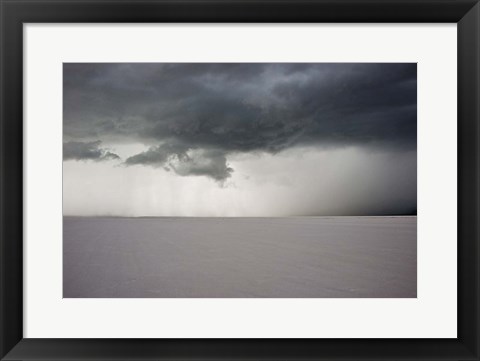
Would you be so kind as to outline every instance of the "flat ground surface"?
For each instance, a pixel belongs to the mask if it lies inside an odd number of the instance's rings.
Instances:
[[[311,297],[416,297],[417,286],[416,217],[322,217],[288,218],[144,218],[64,217],[63,264],[63,297],[98,298],[113,298],[218,297],[277,297],[288,298]]]

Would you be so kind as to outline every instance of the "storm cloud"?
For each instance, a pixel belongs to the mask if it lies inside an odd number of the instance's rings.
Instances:
[[[417,90],[417,64],[411,63],[63,63],[63,120],[65,168],[72,177],[68,187],[71,201],[70,212],[74,214],[103,214],[137,215],[242,216],[411,214],[416,212]],[[92,197],[82,197],[74,190],[77,184],[90,192]],[[79,182],[79,174],[88,173],[91,187]]]
[[[64,133],[67,138],[76,140],[109,139],[137,141],[152,148],[140,154],[132,155],[124,164],[164,165],[174,158],[188,170],[184,174],[211,175],[215,179],[227,177],[230,173],[226,164],[219,163],[231,153],[254,152],[275,153],[296,146],[340,147],[358,145],[372,148],[393,149],[416,149],[416,64],[377,64],[373,63],[355,64],[342,63],[334,64],[212,64],[208,63],[182,64],[71,64],[64,64]],[[217,156],[202,158],[206,164],[209,159],[212,166],[196,167],[191,159],[185,162],[187,151],[213,153]]]
[[[101,141],[83,142],[79,142],[72,141],[63,143],[63,160],[91,160],[95,161],[116,160],[121,159],[118,155],[109,151],[108,149],[104,149],[100,148]]]
[[[146,151],[128,158],[125,162],[126,166],[133,165],[149,165],[155,167],[162,167],[167,171],[173,170],[177,175],[184,176],[208,176],[219,182],[223,181],[230,177],[233,169],[228,166],[226,157],[223,153],[213,150],[192,151],[185,147],[177,146],[169,144],[164,144],[160,146],[152,147]]]

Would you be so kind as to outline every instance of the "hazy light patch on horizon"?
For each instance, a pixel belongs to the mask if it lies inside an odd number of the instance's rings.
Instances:
[[[243,155],[233,156],[230,162],[235,171],[222,187],[206,177],[180,177],[164,170],[139,166],[125,167],[112,162],[105,163],[64,161],[64,214],[84,216],[106,215],[115,216],[294,216],[362,215],[394,213],[401,209],[407,211],[416,200],[416,152],[407,152],[398,154],[374,153],[352,147],[332,150],[321,150],[313,148],[301,148],[274,155],[268,154]]]

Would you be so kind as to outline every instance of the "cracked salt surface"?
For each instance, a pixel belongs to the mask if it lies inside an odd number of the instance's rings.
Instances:
[[[417,217],[310,217],[288,218],[119,218],[97,217],[64,217],[63,250],[63,297],[68,298],[168,298],[174,297],[229,298],[261,297],[266,298],[380,297],[397,298],[416,297],[417,281]]]

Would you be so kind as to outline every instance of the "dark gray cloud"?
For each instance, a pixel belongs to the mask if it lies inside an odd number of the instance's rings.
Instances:
[[[145,165],[150,165],[156,167],[164,167],[170,162],[177,161],[181,161],[187,158],[187,150],[185,147],[177,146],[169,144],[164,144],[160,146],[149,147],[151,148],[144,152],[130,157],[126,159],[125,164],[128,165],[136,165],[140,164]]]
[[[259,152],[275,153],[296,146],[341,147],[352,145],[390,150],[416,150],[417,104],[416,77],[416,64],[244,64],[138,64],[64,64],[64,133],[67,138],[77,141],[96,139],[140,142],[152,147],[147,151],[126,159],[125,165],[140,164],[170,168],[180,175],[205,175],[217,180],[225,180],[233,172],[226,163],[230,153]]]
[[[144,152],[127,158],[125,162],[126,166],[135,165],[148,165],[156,167],[161,167],[168,171],[172,170],[177,174],[181,176],[208,176],[221,183],[231,176],[233,169],[228,166],[226,157],[222,152],[211,150],[190,151],[187,147],[170,144],[164,144],[159,146],[155,146]]]
[[[117,160],[121,158],[118,155],[109,151],[108,149],[100,148],[101,141],[81,142],[72,141],[63,143],[63,160],[91,160],[96,161]]]

